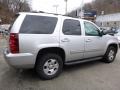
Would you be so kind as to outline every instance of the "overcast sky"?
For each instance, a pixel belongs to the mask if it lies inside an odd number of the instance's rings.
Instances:
[[[42,11],[53,13],[56,13],[56,10],[55,5],[58,5],[57,12],[57,13],[61,14],[65,14],[65,5],[66,5],[64,0],[32,0],[31,5],[33,10]],[[68,11],[69,12],[81,6],[82,5],[82,1],[85,3],[91,2],[93,0],[68,0],[67,12]]]

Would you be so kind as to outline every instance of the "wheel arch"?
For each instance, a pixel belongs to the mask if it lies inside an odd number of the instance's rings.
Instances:
[[[118,51],[118,47],[119,48],[117,44],[116,43],[112,43],[110,44],[109,44],[107,48],[111,46],[112,46],[117,49],[115,50]]]
[[[59,47],[48,47],[46,48],[40,49],[37,54],[36,60],[35,63],[35,67],[39,57],[43,57],[41,56],[48,53],[54,53],[60,55],[63,61],[64,64],[65,60],[66,57],[64,56],[66,55],[64,49],[63,49]]]

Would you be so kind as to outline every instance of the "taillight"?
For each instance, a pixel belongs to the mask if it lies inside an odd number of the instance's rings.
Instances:
[[[10,33],[9,44],[11,54],[12,53],[19,53],[19,42],[18,33]]]

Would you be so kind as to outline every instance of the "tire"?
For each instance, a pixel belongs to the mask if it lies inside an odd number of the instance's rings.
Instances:
[[[56,77],[62,72],[63,64],[62,58],[58,55],[56,54],[46,54],[41,57],[38,57],[37,64],[36,62],[36,67],[35,68],[38,75],[41,79],[47,80],[52,79]]]
[[[104,56],[102,61],[106,63],[110,63],[114,61],[116,56],[117,51],[115,47],[111,46],[109,46]]]

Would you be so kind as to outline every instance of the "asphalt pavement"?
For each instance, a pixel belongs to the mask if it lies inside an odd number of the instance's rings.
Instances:
[[[120,63],[119,56],[120,52],[119,51],[115,61],[112,63],[108,64],[102,63],[104,62],[97,61],[86,63],[70,66],[65,66],[63,70],[63,73],[58,77],[54,79],[45,81],[40,79],[32,69],[28,70],[17,70],[10,67],[5,61],[2,53],[4,49],[2,49],[6,47],[6,42],[4,39],[0,39],[0,90],[120,90]]]

